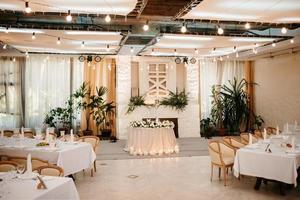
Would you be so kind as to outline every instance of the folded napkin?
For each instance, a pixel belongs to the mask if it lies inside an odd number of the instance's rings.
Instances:
[[[263,137],[264,142],[267,138],[267,132],[265,128],[264,127],[263,136]]]
[[[74,138],[73,129],[71,129],[70,134],[70,141],[73,142],[74,142]]]
[[[253,134],[249,133],[249,145],[252,145],[253,142],[252,135]]]
[[[24,129],[25,128],[21,127],[21,138],[22,138],[26,137],[24,135]]]
[[[31,158],[31,154],[28,154],[27,157],[27,163],[26,172],[24,172],[28,174],[32,173],[32,167]]]
[[[50,141],[50,137],[49,130],[50,129],[46,128],[46,138],[45,139],[48,144]]]
[[[276,135],[279,135],[279,128],[277,124],[276,129]]]
[[[3,139],[4,135],[4,130],[2,128],[1,132],[1,136]]]
[[[292,152],[296,151],[295,150],[295,137],[292,137],[291,141],[292,145],[291,143],[292,147]]]

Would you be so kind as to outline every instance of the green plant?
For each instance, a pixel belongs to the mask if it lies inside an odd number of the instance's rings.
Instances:
[[[219,85],[215,85],[213,86],[212,87],[212,91],[211,89],[212,95],[211,94],[212,99],[212,103],[211,101],[212,106],[211,111],[211,115],[213,123],[215,124],[217,128],[224,128],[224,109],[223,98],[221,94],[220,96],[220,92],[221,86]]]
[[[146,106],[145,101],[145,97],[143,96],[132,96],[130,99],[129,103],[128,104],[128,108],[126,114],[128,114],[132,112],[138,107],[142,106]]]
[[[253,126],[252,124],[253,129],[257,129],[261,130],[263,123],[264,125],[264,121],[263,118],[259,115],[255,115],[253,112]]]
[[[168,106],[178,111],[183,111],[188,104],[188,95],[184,92],[186,91],[178,92],[176,90],[176,93],[169,91],[169,96],[164,98],[160,101],[160,105],[167,106]]]
[[[200,129],[201,135],[202,135],[206,138],[211,138],[214,134],[215,130],[215,126],[214,122],[209,118],[205,118],[207,119],[202,119],[200,122]]]

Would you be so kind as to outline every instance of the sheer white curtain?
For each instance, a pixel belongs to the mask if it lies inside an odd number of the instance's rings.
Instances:
[[[22,114],[21,105],[21,75],[20,62],[23,62],[18,58],[14,61],[6,57],[2,57],[0,60],[0,128],[10,129],[15,127],[19,127],[21,123],[21,112]]]
[[[228,84],[228,81],[233,79],[235,77],[239,81],[245,77],[244,65],[244,61],[214,61],[210,59],[208,60],[200,60],[199,65],[200,63],[200,97],[201,115],[201,119],[206,118],[210,116],[212,98],[211,97],[211,90],[213,85]]]
[[[26,63],[25,82],[25,123],[26,127],[42,127],[45,114],[47,112],[52,108],[65,105],[64,104],[71,92],[70,77],[71,70],[70,63],[70,56],[49,56],[37,55],[35,56],[31,56],[27,59]]]

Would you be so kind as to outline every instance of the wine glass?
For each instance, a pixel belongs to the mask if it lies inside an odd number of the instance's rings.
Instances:
[[[17,173],[19,174],[23,174],[25,171],[25,166],[23,165],[18,165],[17,168]]]

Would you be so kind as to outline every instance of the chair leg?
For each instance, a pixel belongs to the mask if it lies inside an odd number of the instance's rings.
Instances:
[[[96,165],[96,159],[94,162],[94,171],[97,172]]]
[[[212,182],[213,174],[213,164],[211,162],[211,180]]]
[[[219,181],[221,178],[221,168],[219,166]]]
[[[93,177],[93,168],[91,168],[91,177]]]
[[[227,179],[226,175],[227,177],[226,169],[227,171],[226,167],[223,167],[224,175],[224,186],[226,186],[226,177]]]

